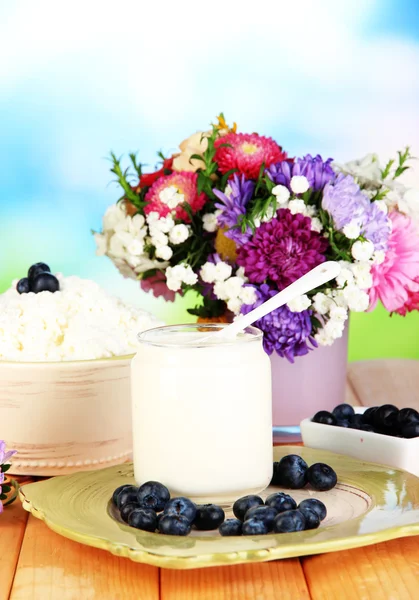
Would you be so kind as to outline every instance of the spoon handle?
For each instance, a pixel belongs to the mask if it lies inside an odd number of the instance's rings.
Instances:
[[[337,262],[329,261],[321,264],[316,267],[265,302],[247,314],[239,317],[230,325],[213,335],[220,337],[227,338],[232,338],[256,321],[260,319],[276,309],[284,305],[295,298],[312,290],[337,277],[340,271],[340,266]]]

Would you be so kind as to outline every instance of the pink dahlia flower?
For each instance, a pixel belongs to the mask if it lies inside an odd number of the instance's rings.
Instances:
[[[272,283],[280,290],[284,288],[316,266],[326,260],[324,254],[328,246],[328,241],[318,233],[311,230],[311,219],[300,214],[292,215],[289,209],[280,209],[275,218],[268,222],[261,224],[251,239],[237,250],[237,263],[245,269],[245,273],[251,283],[262,283],[266,281]]]
[[[261,136],[257,134],[242,134],[230,133],[216,140],[215,145],[216,149],[215,160],[218,164],[219,169],[223,174],[232,169],[236,169],[240,174],[244,174],[249,179],[257,179],[263,163],[267,169],[272,164],[277,163],[286,159],[287,155],[277,143],[273,139]]]
[[[373,285],[369,291],[370,301],[370,311],[375,307],[379,299],[388,311],[403,314],[408,310],[412,310],[409,306],[414,306],[416,293],[419,292],[419,237],[416,229],[410,218],[398,212],[394,211],[388,214],[393,226],[389,239],[389,247],[383,263],[372,266]]]
[[[410,291],[408,293],[408,298],[404,305],[398,308],[395,312],[405,317],[407,313],[415,310],[419,310],[419,291]],[[418,285],[418,290],[419,290],[419,276],[415,281]]]
[[[169,175],[161,177],[154,182],[148,191],[145,197],[147,204],[144,209],[145,214],[152,212],[157,212],[160,217],[165,217],[170,214],[175,218],[187,223],[190,222],[189,216],[182,206],[184,203],[188,203],[193,213],[202,209],[207,200],[207,196],[203,193],[198,194],[197,187],[197,173],[180,171],[182,172],[174,172]]]

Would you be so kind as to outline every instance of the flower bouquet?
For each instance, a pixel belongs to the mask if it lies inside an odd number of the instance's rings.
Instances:
[[[403,315],[419,308],[419,192],[404,186],[399,179],[409,165],[410,154],[408,147],[382,167],[376,154],[345,164],[308,154],[300,158],[291,156],[273,139],[256,134],[238,133],[236,123],[230,128],[221,114],[210,130],[195,134],[181,143],[179,151],[168,158],[161,156],[161,167],[154,172],[145,174],[135,155],[130,155],[132,167],[124,170],[114,154],[112,169],[122,189],[122,197],[104,213],[102,233],[95,233],[98,254],[107,255],[124,276],[139,279],[142,288],[169,301],[192,290],[201,298],[199,305],[188,311],[202,319],[227,321],[250,310],[290,284],[326,259],[340,261],[342,269],[337,279],[291,302],[255,323],[264,333],[265,351],[292,362],[322,346],[329,346],[344,334],[349,311],[370,311],[380,299],[389,312]]]
[[[5,483],[5,473],[9,470],[10,466],[10,459],[15,453],[14,451],[10,451],[6,452],[6,446],[4,441],[0,440],[0,513],[4,512],[3,511],[3,507],[11,503],[16,499],[18,491],[18,486],[16,482],[12,481]],[[10,497],[9,495],[13,488],[14,492]]]

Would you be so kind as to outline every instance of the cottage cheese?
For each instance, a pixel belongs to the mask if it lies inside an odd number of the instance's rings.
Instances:
[[[57,274],[60,284],[60,291],[53,293],[48,292],[20,294],[16,291],[16,280],[9,290],[0,295],[0,360],[26,362],[84,360],[127,355],[137,351],[137,333],[163,324],[150,314],[142,310],[126,305],[119,299],[108,294],[93,281],[73,276],[67,277]]]

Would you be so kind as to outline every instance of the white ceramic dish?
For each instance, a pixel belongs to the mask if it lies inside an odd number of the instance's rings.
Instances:
[[[0,438],[5,440],[8,447],[17,451],[12,464],[11,473],[22,475],[61,475],[86,470],[91,470],[122,463],[132,455],[130,382],[130,366],[131,356],[83,361],[70,361],[50,363],[34,363],[0,362]]]
[[[398,468],[419,476],[419,438],[406,439],[383,435],[377,433],[321,424],[313,422],[309,418],[302,421],[300,425],[302,438],[304,445],[311,448],[322,449],[350,456],[361,460]],[[362,414],[368,407],[354,407],[355,412]]]

